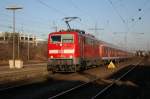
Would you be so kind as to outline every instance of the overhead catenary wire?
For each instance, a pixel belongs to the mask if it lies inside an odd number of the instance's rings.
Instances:
[[[93,19],[92,15],[91,17],[90,14],[88,12],[82,9],[80,9],[82,8],[78,6],[73,0],[69,0],[72,6],[76,9],[78,10],[76,11],[78,11],[83,15],[87,15],[91,18],[90,19],[94,20]]]
[[[29,32],[32,33],[30,32],[36,33],[40,33],[38,32],[44,33],[44,32],[46,29],[48,33],[49,31],[47,30],[51,29],[47,26],[46,27],[44,22],[41,22],[41,25],[40,22],[37,21],[33,19],[34,20],[30,19],[32,20],[27,20],[24,18],[19,17],[17,18],[22,20],[20,21],[24,20],[25,22],[26,23],[19,22],[21,21],[17,22],[16,26],[17,24],[16,31],[20,32],[18,31],[22,31],[22,29],[20,28],[24,27],[24,34],[25,32]],[[0,17],[1,23],[0,25],[1,27],[0,26],[1,30],[6,31],[8,31],[8,30],[5,29],[9,29],[9,30],[9,32],[12,28],[12,24],[10,24],[12,20],[9,18],[7,18],[11,16],[4,14],[3,15],[7,17]],[[37,23],[33,25],[35,26],[34,27],[28,26],[31,24],[28,24],[32,22],[33,23]],[[39,31],[37,28],[38,27],[39,29],[39,26],[42,30]],[[6,25],[3,24],[4,22],[5,24]],[[7,21],[7,26],[6,24]]]
[[[42,30],[40,31],[35,28],[35,29],[33,28],[31,29],[31,28],[23,28],[23,32],[21,28],[16,27],[16,32],[20,33],[21,32],[27,35],[28,33],[30,33],[30,35],[37,35],[37,36],[44,32],[44,33],[47,33],[48,35],[49,31],[43,30],[43,31]],[[4,24],[0,24],[0,29],[3,30],[3,32],[8,32],[8,31],[11,32],[12,26],[11,25],[4,25]],[[2,31],[1,31],[2,32]],[[38,35],[37,34],[38,34]]]
[[[125,39],[126,45],[127,48],[127,33],[128,33],[132,30],[130,29],[134,30],[133,29],[137,24],[138,26],[139,21],[140,23],[143,18],[143,16],[147,14],[146,11],[150,11],[145,9],[150,9],[148,8],[147,7],[148,3],[149,5],[149,0],[145,0],[144,3],[141,3],[141,7],[136,8],[135,12],[136,11],[138,12],[127,20],[125,21],[124,21],[127,27],[126,35]],[[107,0],[109,1],[110,4],[111,2],[112,7],[114,5],[111,0]],[[120,19],[122,17],[121,15]],[[129,23],[130,22],[132,23]]]
[[[35,0],[38,2],[48,8],[52,10],[54,11],[52,12],[55,12],[61,15],[66,16],[67,14],[53,7],[41,0]]]
[[[65,13],[60,10],[57,9],[53,7],[47,3],[41,0],[35,0],[38,2],[48,8],[54,11],[56,11],[54,12],[64,16],[68,16],[69,15]],[[83,10],[74,3],[75,2],[71,0],[70,2],[73,7],[83,13],[80,14],[84,14],[87,15],[88,14],[89,15],[86,11]],[[83,24],[82,22],[78,22],[81,24],[86,27],[90,27],[86,24]],[[91,18],[92,19],[94,18],[91,17],[90,15]],[[88,30],[88,29],[87,28],[87,30]]]
[[[39,28],[45,28],[42,30],[48,29],[46,30],[50,29],[47,25],[43,25],[46,23],[42,22],[40,24],[40,21],[36,21],[32,19],[31,20],[27,20],[24,18],[19,17],[17,18],[21,20],[21,21],[25,21],[23,23],[19,21],[19,22],[16,23],[17,28],[15,29],[18,31],[20,31],[22,26],[28,28],[23,30],[25,31],[29,29],[31,32],[31,30],[34,31],[40,31],[36,29]],[[13,27],[11,25],[13,24],[8,25],[4,25],[5,22],[5,24],[8,23],[6,24],[12,23],[12,20],[9,18],[8,17],[10,15],[4,14],[3,15],[7,17],[2,17],[0,17],[1,23],[1,28],[0,26],[1,29],[4,28],[6,29],[7,27],[9,29]],[[29,25],[30,22],[37,23],[33,26],[36,28],[34,28],[30,26]]]
[[[128,26],[128,25],[125,20],[121,15],[118,10],[117,10],[115,6],[111,0],[108,0],[108,1],[112,6],[114,10],[120,18],[121,20],[124,24],[128,32],[129,27]]]
[[[44,33],[49,33],[49,29],[47,28],[43,28],[40,30],[37,29],[37,27],[33,27],[31,28],[30,26],[26,25],[27,26],[23,26],[23,32],[22,30],[22,26],[19,27],[19,26],[16,27],[16,31],[19,32],[30,33],[34,33],[32,34],[37,33],[35,34]],[[12,30],[12,26],[10,25],[5,25],[7,24],[3,25],[5,24],[0,24],[0,29],[4,31],[11,31]],[[40,26],[39,25],[39,27],[40,27]]]
[[[0,24],[0,28],[3,28],[12,29],[12,27],[13,26],[9,25]],[[24,31],[36,31],[38,32],[40,30],[28,29],[24,29]],[[17,27],[16,29],[18,29],[15,31],[21,31],[21,29]],[[36,32],[32,32],[34,33]]]
[[[36,0],[36,1],[50,9],[54,11],[54,12],[59,14],[63,16],[67,16],[69,15],[51,6],[45,2],[44,2],[40,0]],[[80,21],[80,23],[81,23],[81,22]],[[82,23],[82,25],[83,25],[83,24]],[[52,27],[53,27],[53,26],[52,25]]]
[[[68,16],[68,14],[58,9],[57,9],[49,4],[41,0],[36,0],[37,2],[48,8],[55,13],[56,13],[62,16],[62,18],[66,16]],[[55,27],[56,29],[56,27],[51,25],[51,27]],[[59,28],[57,25],[57,30]],[[53,19],[53,21],[54,21],[54,20]],[[52,21],[52,23],[53,23],[53,22]]]
[[[143,15],[145,14],[144,12],[146,8],[149,3],[149,0],[145,0],[144,3],[141,3],[141,7],[136,8],[135,12],[136,10],[136,13],[126,20],[126,24],[128,24],[128,30],[129,32],[131,28],[132,29],[137,23],[138,22],[141,20],[142,20]],[[130,24],[131,24],[133,25],[129,27]],[[144,14],[142,14],[143,12]],[[142,15],[140,15],[141,13]],[[122,1],[123,0],[121,0],[121,1]]]
[[[24,24],[24,25],[26,24],[26,25],[28,25],[27,23],[36,23],[36,25],[38,25],[39,26],[40,25],[40,27],[44,27],[44,26],[46,24],[45,22],[48,22],[48,20],[40,21],[39,20],[43,20],[43,18],[34,17],[34,18],[27,18],[28,17],[24,18],[24,17],[21,17],[21,16],[17,17],[17,19],[19,19],[19,20],[16,20],[19,21],[19,22],[17,22],[18,24]],[[3,20],[5,22],[7,21],[7,22],[11,22],[12,20],[9,18],[8,17],[12,17],[6,14],[4,14],[0,12],[0,14],[1,14],[6,17],[0,17],[0,19],[3,19],[1,20],[1,23]],[[20,19],[21,21],[24,21],[24,22],[20,22]],[[52,26],[51,24],[48,24],[48,25]],[[26,16],[26,15],[23,15],[23,16]],[[37,20],[35,19],[38,18]],[[25,23],[25,22],[27,22]],[[48,26],[47,27],[48,27]]]
[[[146,10],[147,5],[149,4],[149,0],[147,0],[143,3],[142,7],[141,7],[137,9],[138,11],[138,13],[131,18],[132,23],[133,23],[130,28],[132,29],[137,25],[139,21],[141,21],[144,16],[144,15],[149,14],[145,12]],[[147,8],[149,12],[149,10],[150,8]],[[139,14],[139,11],[141,15],[137,15]],[[135,17],[136,17],[136,18],[135,19]]]
[[[73,0],[69,0],[72,6],[76,9],[78,10],[76,11],[78,11],[83,15],[87,15],[91,18],[89,19],[94,21],[92,16],[86,11],[82,9],[80,9],[82,8],[78,6]],[[85,26],[85,27],[90,27],[86,24],[83,24],[82,22],[79,23]],[[89,30],[88,28],[86,29]],[[97,22],[96,21],[96,23],[97,23]]]
[[[127,24],[125,20],[116,8],[112,1],[111,0],[107,0],[111,5],[116,13],[120,18],[122,22],[125,26],[126,32],[125,31],[124,44],[125,45],[124,47],[127,51],[127,44],[128,46],[127,41],[127,36],[129,31],[128,22]]]

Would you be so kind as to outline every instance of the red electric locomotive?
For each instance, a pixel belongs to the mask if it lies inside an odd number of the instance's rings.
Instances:
[[[48,44],[48,69],[52,70],[54,72],[75,72],[80,70],[85,69],[91,66],[92,65],[98,65],[100,62],[99,51],[98,53],[99,47],[99,41],[95,39],[95,37],[91,35],[87,34],[86,35],[84,31],[74,30],[70,30],[66,31],[54,32],[50,34],[49,33]]]

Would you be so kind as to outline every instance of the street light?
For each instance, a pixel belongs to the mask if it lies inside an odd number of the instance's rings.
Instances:
[[[13,65],[15,68],[15,11],[23,8],[21,7],[19,7],[15,5],[11,5],[11,6],[5,8],[8,10],[12,10],[13,12],[13,35],[14,33],[13,38]]]
[[[142,42],[142,38],[144,37],[141,37],[145,35],[145,33],[141,32],[137,32],[139,33],[134,33],[134,34],[138,35],[134,37],[137,37],[135,39],[139,40],[138,41],[134,43],[138,43],[138,46],[142,48],[139,48],[139,50],[143,48],[144,47],[140,46],[140,42],[142,46],[143,45]]]

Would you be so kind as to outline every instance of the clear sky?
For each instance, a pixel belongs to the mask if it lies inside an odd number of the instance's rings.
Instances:
[[[47,35],[51,32],[57,30],[53,27],[58,27],[58,29],[65,29],[66,25],[62,19],[69,16],[72,17],[78,17],[82,20],[75,20],[70,23],[71,27],[81,29],[96,36],[98,38],[105,41],[118,45],[122,47],[126,47],[127,46],[129,50],[139,49],[143,49],[145,50],[150,49],[150,39],[149,41],[150,35],[150,19],[149,21],[150,15],[150,0],[1,0],[0,3],[0,31],[12,31],[12,28],[10,28],[12,25],[12,11],[9,11],[5,9],[7,7],[13,4],[23,7],[23,9],[21,10],[16,11],[16,31],[23,32],[27,34],[32,34],[36,35],[41,38],[47,38]],[[92,28],[102,29],[97,31],[91,30],[91,28]]]

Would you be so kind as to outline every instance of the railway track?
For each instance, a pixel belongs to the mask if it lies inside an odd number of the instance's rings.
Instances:
[[[64,90],[67,90],[63,88],[65,87],[63,86],[71,86],[71,87],[81,84],[81,82],[75,82],[77,81],[71,82],[59,81],[55,81],[56,80],[52,81],[48,81],[38,82],[30,84],[13,87],[6,88],[2,90],[0,90],[0,99],[47,99],[47,96],[45,97],[44,95],[49,95],[49,91],[51,95],[51,96],[56,94]]]
[[[40,96],[43,99],[47,99],[49,96],[49,99],[57,99],[55,98],[62,99],[89,99],[93,98],[94,99],[98,97],[100,95],[104,93],[111,88],[112,88],[113,85],[117,84],[122,83],[119,78],[117,79],[103,79],[97,78],[93,76],[92,76],[90,80],[92,81],[90,81],[85,83],[81,82],[74,82],[62,81],[64,80],[60,81],[54,80],[52,83],[51,79],[50,81],[47,81],[41,84],[32,84],[34,85],[23,84],[14,86],[6,87],[0,90],[1,95],[2,93],[6,94],[1,96],[5,98],[5,96],[7,97],[6,99],[11,97],[11,99],[21,99],[19,98],[25,99],[27,98],[23,98],[23,97],[27,95],[32,97],[32,99],[41,99]],[[54,74],[56,75],[51,75],[51,77],[50,78],[64,77],[65,79],[66,77],[65,73],[63,76],[59,74]],[[74,73],[69,76],[67,73],[67,77],[71,77],[77,76],[76,73]],[[35,93],[31,91],[31,93],[30,90],[36,90]],[[14,94],[9,94],[9,96],[7,96],[7,93],[12,93]],[[135,68],[131,67],[133,68],[129,71],[128,72],[130,72]],[[18,98],[15,97],[14,93],[16,94]],[[128,74],[129,73],[125,73],[124,76]],[[43,97],[43,95],[47,95],[48,96]],[[42,93],[39,91],[40,89],[42,92]],[[50,94],[50,95],[47,94],[51,93]],[[93,97],[96,96],[95,98]],[[135,65],[136,67],[136,64]],[[46,94],[45,93],[46,91]],[[80,97],[77,97],[78,96]]]
[[[40,78],[36,79],[36,77],[34,81],[28,81],[30,82],[25,81],[25,83],[23,80],[18,82],[22,82],[20,83],[15,85],[13,84],[14,85],[11,84],[7,86],[1,86],[0,88],[0,92],[1,92],[14,89],[17,88],[26,86],[37,82],[38,84],[38,82],[47,80],[47,76],[49,75],[46,75],[47,73],[45,74],[44,78],[45,76],[45,78],[38,79]],[[12,77],[12,75],[15,76],[13,75],[18,76],[19,76],[19,75],[27,77],[26,76],[28,77],[28,73],[31,73],[29,72],[35,73],[33,74],[39,73],[39,69],[33,69],[31,70],[25,70],[23,71],[24,75],[21,75],[23,74],[21,72],[17,71],[13,72],[14,73],[16,74],[12,74],[12,72],[10,72],[3,73],[2,77],[3,76],[8,77]],[[61,74],[54,74],[49,76],[51,78],[55,78],[61,76]],[[74,74],[70,74],[71,76],[69,77],[74,76]],[[42,74],[42,71],[46,70],[42,68],[44,70],[40,71]]]
[[[48,98],[49,99],[96,99],[102,95],[105,95],[106,92],[108,95],[107,91],[111,89],[112,91],[115,84],[116,85],[120,83],[122,78],[123,78],[138,66],[142,61],[134,65],[129,66],[132,68],[130,68],[126,71],[121,76],[116,79],[107,80],[103,79],[97,78],[88,82],[78,85],[72,88],[67,90],[60,93],[58,93],[58,94]],[[137,85],[131,84],[130,84],[131,86],[135,86]],[[128,84],[126,83],[125,83],[123,84]],[[103,85],[100,85],[101,84]]]

